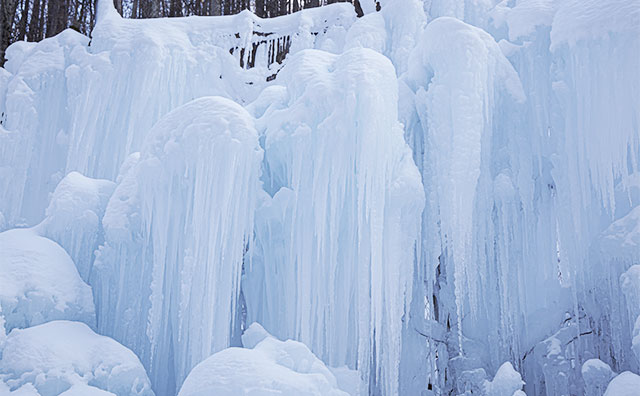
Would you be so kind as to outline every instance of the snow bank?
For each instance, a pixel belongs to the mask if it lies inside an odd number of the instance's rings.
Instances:
[[[348,394],[338,389],[336,379],[323,363],[303,344],[294,340],[281,341],[272,337],[255,322],[246,330],[250,333],[259,332],[262,338],[259,342],[254,333],[247,340],[245,348],[229,348],[212,355],[194,368],[185,381],[178,396],[203,396],[270,395],[274,394],[308,396],[347,396]]]
[[[91,288],[81,280],[73,262],[65,251],[56,243],[38,235],[31,229],[15,229],[0,233],[0,304],[6,323],[7,330],[32,326],[56,319],[78,320],[93,325],[95,321],[94,307]]]
[[[620,374],[613,379],[608,385],[604,396],[634,396],[638,394],[638,389],[640,389],[640,376],[627,371]]]
[[[83,323],[66,321],[54,321],[25,329],[16,329],[9,334],[0,362],[0,374],[11,388],[17,388],[26,384],[32,384],[42,396],[55,396],[77,384],[87,384],[110,392],[118,396],[153,396],[147,376],[139,360],[132,352],[108,337],[97,335]],[[93,390],[91,394],[101,394]]]
[[[94,284],[100,332],[113,337],[133,349],[150,369],[150,375],[156,388],[168,393],[181,383],[193,366],[209,355],[229,346],[234,328],[240,278],[247,244],[251,237],[262,155],[252,117],[238,104],[220,97],[204,97],[190,102],[176,109],[161,119],[149,134],[137,161],[135,156],[122,168],[125,172],[108,204],[103,220],[106,241],[96,257]]]
[[[77,267],[81,277],[88,283],[93,262],[93,253],[101,239],[101,220],[108,201],[116,185],[109,180],[90,179],[76,172],[71,172],[59,183],[52,195],[46,211],[46,217],[35,229],[39,234],[60,244],[70,255]]]
[[[386,396],[398,393],[398,365],[401,344],[398,335],[402,327],[402,316],[410,297],[415,245],[419,230],[419,220],[424,198],[419,176],[397,120],[397,84],[392,63],[386,58],[368,49],[354,49],[337,56],[321,51],[309,50],[293,55],[275,80],[286,87],[285,96],[268,108],[257,122],[264,134],[265,160],[264,188],[271,196],[265,198],[256,215],[256,241],[252,249],[253,256],[243,284],[249,320],[262,323],[279,338],[292,338],[304,343],[329,365],[358,367],[364,388],[370,386],[369,375]]]

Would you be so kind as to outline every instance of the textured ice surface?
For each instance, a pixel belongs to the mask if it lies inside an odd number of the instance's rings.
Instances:
[[[90,287],[82,281],[69,255],[56,243],[39,235],[31,229],[15,229],[0,233],[0,299],[1,313],[4,317],[6,330],[28,327],[52,320],[59,319],[80,320],[91,325],[95,324],[94,304]]]
[[[244,348],[229,348],[221,351],[204,360],[193,369],[185,381],[178,396],[225,396],[248,395],[263,396],[279,394],[286,395],[315,396],[347,396],[348,394],[338,388],[336,379],[329,369],[303,344],[294,340],[281,341],[271,337],[259,324],[254,323],[247,330],[247,337],[243,336]]]
[[[25,329],[16,329],[9,334],[0,361],[0,376],[13,390],[27,384],[32,384],[38,391],[41,396],[53,396],[58,395],[76,384],[87,384],[110,392],[118,396],[153,396],[145,370],[136,356],[129,350],[110,338],[98,335],[83,323],[67,321],[54,321]]]

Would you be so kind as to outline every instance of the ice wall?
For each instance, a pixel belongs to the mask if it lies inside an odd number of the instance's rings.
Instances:
[[[91,40],[69,31],[36,44],[18,43],[9,48],[6,69],[0,69],[0,230],[42,222],[30,232],[55,240],[66,251],[95,292],[98,331],[114,337],[139,354],[159,395],[173,394],[192,367],[212,353],[238,342],[246,319],[258,321],[277,337],[300,340],[329,365],[357,368],[364,394],[519,393],[520,377],[529,395],[555,395],[603,392],[608,371],[594,367],[594,358],[615,372],[638,371],[639,334],[635,264],[639,264],[640,144],[639,124],[640,6],[637,0],[380,1],[380,11],[373,0],[361,2],[366,15],[356,21],[350,5],[333,5],[263,22],[246,12],[231,17],[122,20],[105,0]],[[489,385],[504,375],[507,387]]]

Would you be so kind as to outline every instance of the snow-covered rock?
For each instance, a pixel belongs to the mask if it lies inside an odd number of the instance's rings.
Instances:
[[[0,376],[13,389],[32,384],[42,396],[56,396],[70,389],[72,395],[103,395],[114,394],[118,396],[153,396],[148,378],[143,367],[137,357],[129,350],[112,339],[96,334],[84,323],[67,321],[54,321],[24,329],[14,329],[8,336],[0,361]],[[83,388],[82,384],[108,391],[100,393],[97,389]]]
[[[95,324],[94,304],[91,288],[80,277],[72,260],[62,247],[51,240],[38,235],[32,229],[14,229],[0,233],[0,300],[7,330],[32,326],[56,319],[63,319],[83,321],[91,325]]]
[[[254,323],[247,330],[247,336],[242,338],[246,348],[228,348],[209,357],[195,367],[185,381],[178,395],[183,396],[238,396],[242,395],[263,396],[278,394],[304,396],[349,396],[337,387],[337,381],[329,369],[303,344],[294,340],[281,341],[271,337],[259,324]]]

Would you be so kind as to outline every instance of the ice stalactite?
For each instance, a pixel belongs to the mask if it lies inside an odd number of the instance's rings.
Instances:
[[[334,366],[348,365],[359,370],[364,386],[371,394],[394,395],[398,393],[398,364],[400,356],[402,320],[410,301],[412,276],[423,201],[423,189],[409,149],[404,142],[396,111],[397,85],[392,64],[387,59],[370,50],[356,49],[337,56],[317,51],[305,51],[291,58],[276,80],[287,88],[257,122],[264,132],[265,162],[264,189],[271,194],[256,214],[256,242],[252,249],[253,259],[244,282],[250,320],[258,321],[280,338],[293,338],[304,343],[328,364]]]
[[[109,204],[103,221],[106,237],[105,246],[100,249],[95,267],[96,275],[92,280],[96,292],[98,323],[99,330],[131,347],[139,356],[149,371],[153,383],[160,395],[172,394],[193,366],[211,354],[230,345],[246,248],[251,239],[262,155],[252,117],[240,106],[225,98],[207,97],[192,101],[174,110],[157,123],[146,140],[138,160],[132,158]]]

